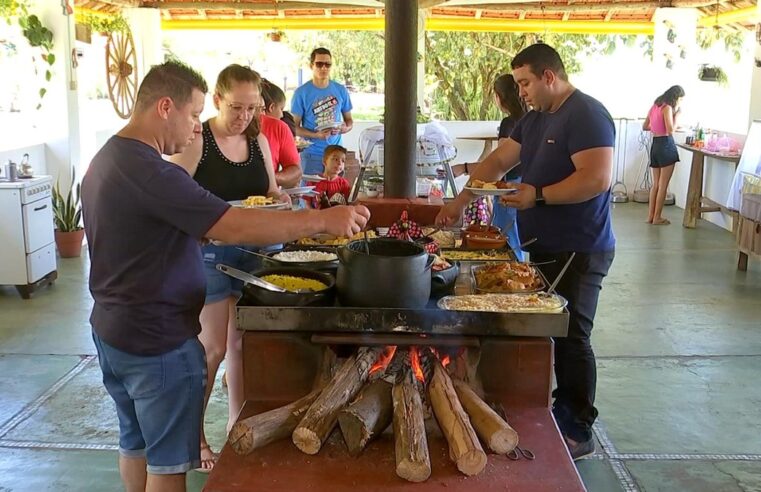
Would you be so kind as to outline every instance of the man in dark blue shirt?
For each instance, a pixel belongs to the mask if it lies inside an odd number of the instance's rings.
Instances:
[[[568,308],[570,315],[568,337],[555,339],[555,371],[557,387],[554,393],[553,412],[573,458],[577,459],[595,453],[591,427],[598,413],[594,405],[596,382],[596,363],[590,340],[601,285],[614,258],[615,240],[612,230],[609,203],[615,136],[613,119],[600,102],[578,90],[569,83],[562,60],[554,49],[544,44],[536,44],[525,49],[512,60],[513,75],[520,88],[520,95],[532,109],[519,122],[505,145],[501,145],[481,163],[471,178],[489,182],[496,181],[520,162],[522,169],[522,183],[516,185],[518,192],[502,196],[502,204],[517,208],[520,237],[525,239],[538,238],[528,249],[535,262],[555,261],[540,268],[550,281],[554,280],[573,252],[575,257],[556,290],[569,301]],[[466,190],[444,207],[437,218],[438,223],[448,225],[456,222],[474,195]]]
[[[185,472],[200,465],[200,438],[206,367],[204,350],[197,336],[200,331],[199,315],[205,298],[205,280],[199,241],[208,238],[231,244],[277,244],[322,232],[349,237],[364,228],[370,213],[363,207],[334,207],[321,211],[278,212],[234,207],[200,187],[184,169],[161,158],[184,150],[201,131],[200,117],[207,85],[201,76],[180,62],[170,61],[152,68],[141,83],[132,120],[105,144],[91,162],[82,184],[83,215],[91,261],[90,289],[95,302],[90,319],[105,387],[115,402],[120,425],[119,469],[127,491],[185,491]]]

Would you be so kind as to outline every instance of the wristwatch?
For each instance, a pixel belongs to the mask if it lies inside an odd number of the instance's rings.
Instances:
[[[546,203],[545,199],[543,195],[543,190],[541,186],[536,186],[535,189],[536,194],[535,199],[535,206],[538,207],[542,207],[546,205]]]

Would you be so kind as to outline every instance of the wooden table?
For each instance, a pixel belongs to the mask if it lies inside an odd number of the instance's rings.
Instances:
[[[463,140],[484,141],[484,147],[482,152],[478,159],[478,163],[483,160],[493,151],[495,147],[495,143],[499,141],[499,137],[494,135],[490,136],[479,136],[457,137],[458,139]]]
[[[695,228],[697,219],[701,218],[701,214],[707,212],[723,212],[729,214],[733,217],[733,231],[736,226],[737,218],[737,211],[732,210],[704,196],[703,195],[703,182],[705,159],[706,156],[719,160],[734,163],[735,170],[740,160],[740,155],[731,155],[714,152],[688,145],[680,143],[676,145],[693,153],[683,221],[683,226],[687,228]]]

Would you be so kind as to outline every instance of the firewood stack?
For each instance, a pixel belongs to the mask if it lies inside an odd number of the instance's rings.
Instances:
[[[428,348],[410,347],[406,349],[362,347],[335,371],[323,368],[325,374],[335,373],[331,379],[317,378],[316,390],[289,405],[244,419],[234,425],[227,440],[236,453],[245,455],[262,446],[290,435],[294,444],[304,453],[317,454],[337,424],[351,456],[357,456],[392,424],[395,442],[396,472],[399,477],[412,482],[423,482],[432,474],[425,425],[425,419],[433,415],[449,445],[449,456],[460,472],[469,476],[482,473],[488,460],[482,442],[490,452],[505,454],[518,445],[518,434],[478,396],[478,388],[457,377],[452,377],[447,367],[450,357]],[[463,374],[460,363],[451,365],[457,375]]]

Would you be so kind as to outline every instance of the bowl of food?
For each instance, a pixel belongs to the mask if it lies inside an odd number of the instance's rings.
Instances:
[[[460,268],[459,262],[450,262],[439,256],[434,255],[434,261],[431,270],[431,297],[435,298],[439,298],[446,295],[451,294],[456,283],[459,274]]]
[[[335,279],[333,275],[319,271],[300,268],[265,268],[251,273],[267,282],[284,289],[284,292],[272,291],[250,283],[246,283],[243,288],[243,302],[248,305],[271,306],[327,306],[333,304],[335,297]]]
[[[298,245],[293,245],[281,250],[271,251],[265,255],[269,258],[263,260],[263,266],[273,268],[301,268],[313,270],[325,271],[335,273],[339,263],[335,248],[329,247]]]
[[[497,249],[504,248],[507,244],[506,238],[499,228],[494,226],[472,225],[462,231],[462,247],[469,250],[480,249]]]

